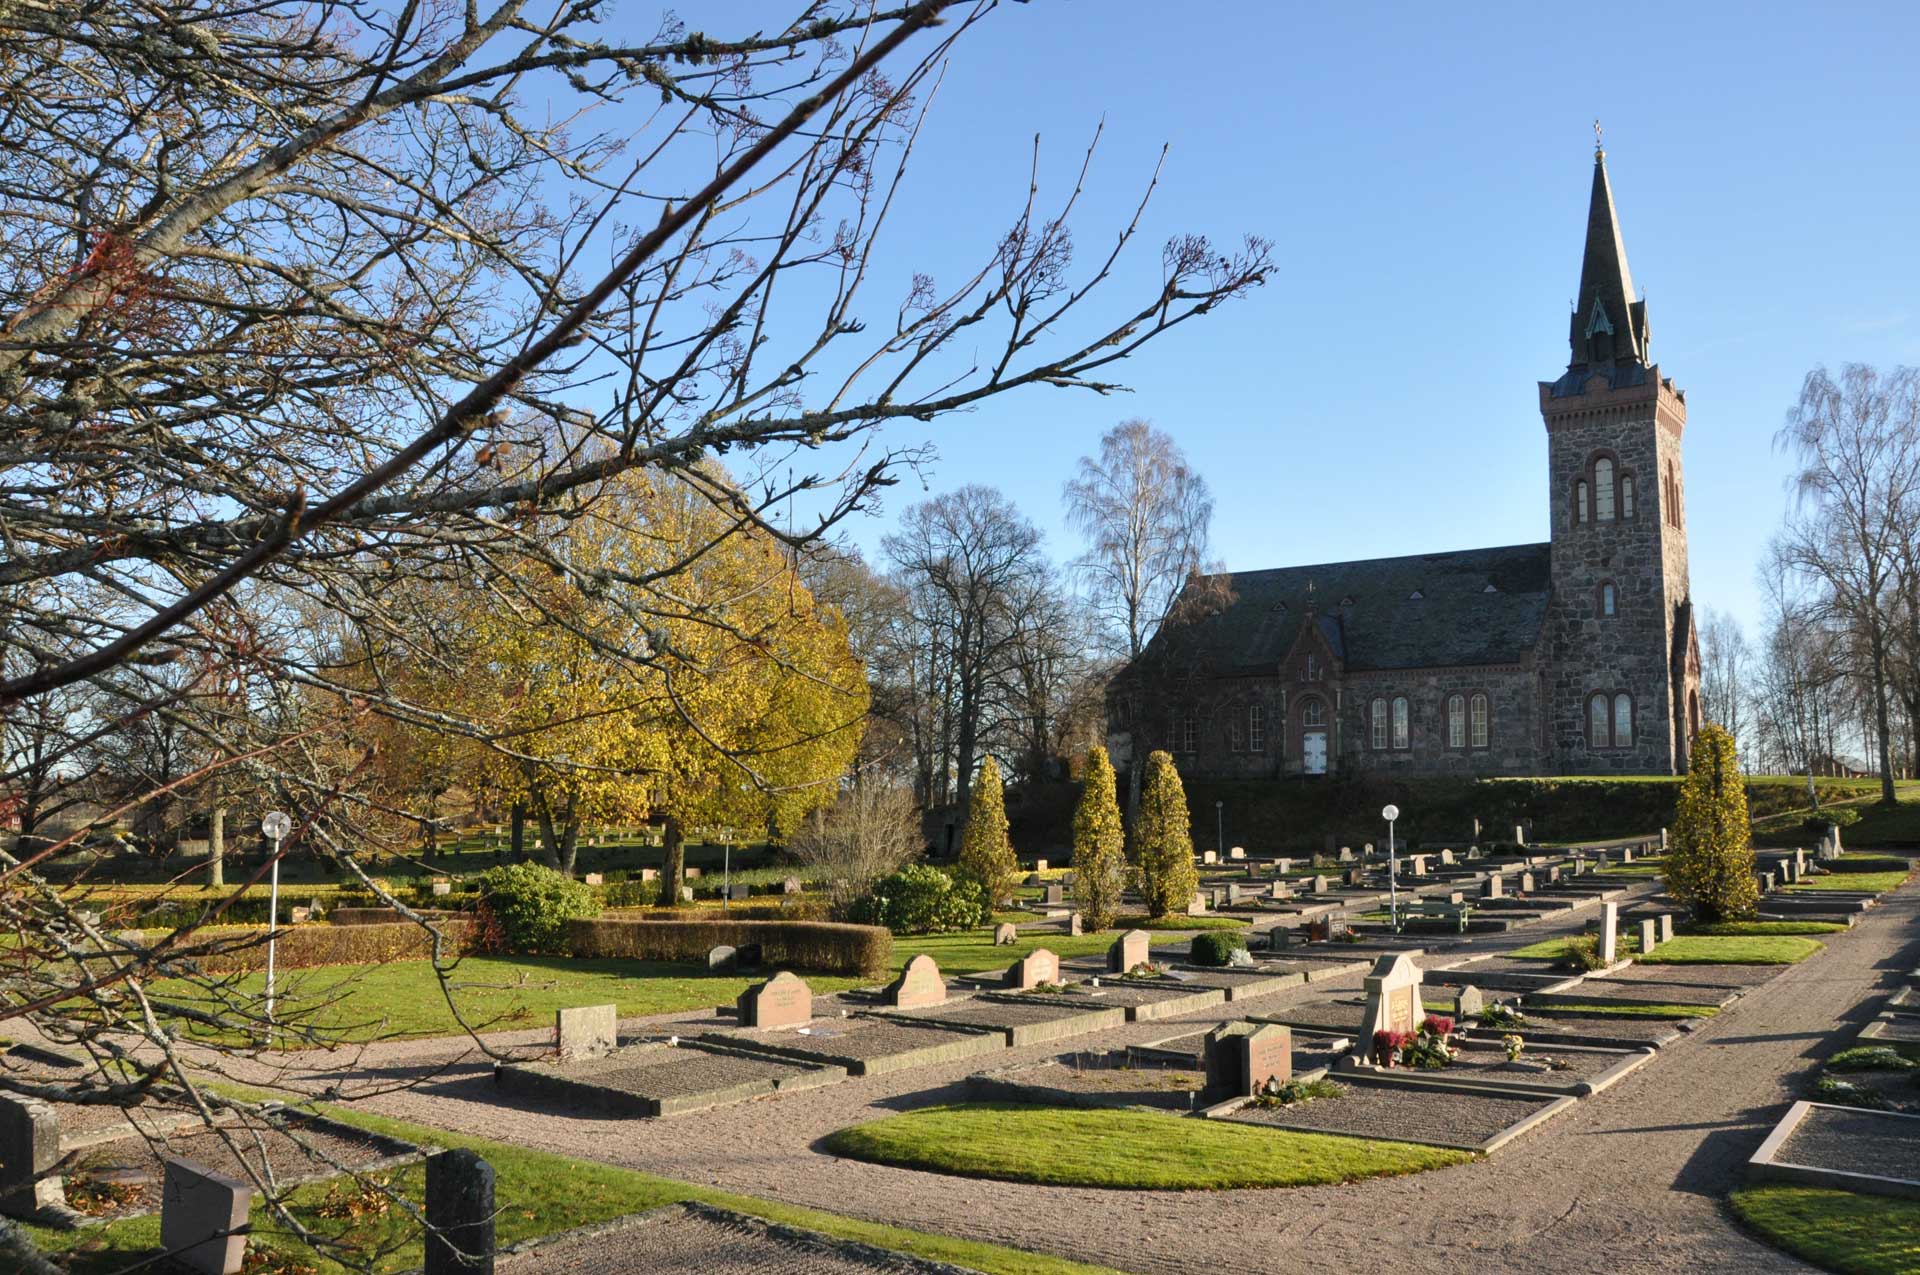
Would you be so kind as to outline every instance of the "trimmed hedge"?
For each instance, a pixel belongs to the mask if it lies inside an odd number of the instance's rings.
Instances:
[[[1879,856],[1875,857],[1845,857],[1838,859],[1817,861],[1817,866],[1833,873],[1855,873],[1906,872],[1912,866],[1909,860],[1900,857]]]
[[[358,906],[337,908],[326,914],[326,919],[339,926],[356,926],[392,924],[402,919],[395,910],[384,905],[363,907]],[[443,909],[414,909],[419,913],[432,919],[443,919],[454,914]],[[286,906],[284,899],[281,906]]]
[[[714,946],[760,946],[764,965],[879,978],[892,967],[892,934],[883,927],[816,921],[692,920],[636,920],[600,918],[571,921],[568,926],[569,948],[574,957],[682,961],[703,961]]]
[[[1242,932],[1236,931],[1208,931],[1195,935],[1190,946],[1190,959],[1193,964],[1204,966],[1226,966],[1231,963],[1235,952],[1248,950],[1247,940]]]
[[[411,921],[387,924],[338,926],[317,923],[281,928],[276,939],[276,967],[284,970],[334,965],[367,965],[430,959],[432,955],[432,935]],[[193,947],[234,944],[231,948],[192,957],[202,972],[218,974],[264,971],[267,959],[266,928],[221,926],[195,931],[182,942]],[[450,956],[466,950],[473,923],[461,920],[439,922],[436,927],[444,937],[443,954]]]
[[[707,918],[741,920],[794,921],[825,919],[826,903],[821,897],[784,896],[790,903],[734,903],[726,909],[704,906],[684,905],[676,909],[660,907],[628,907],[610,908],[605,915],[612,919],[660,921],[693,921]]]

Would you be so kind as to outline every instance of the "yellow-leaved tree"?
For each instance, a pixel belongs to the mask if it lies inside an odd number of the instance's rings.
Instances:
[[[966,823],[958,858],[958,869],[982,885],[989,912],[1011,898],[1019,867],[1009,840],[1002,781],[996,760],[989,755],[982,762],[969,794]]]
[[[1689,907],[1698,921],[1714,922],[1746,916],[1753,911],[1758,898],[1748,805],[1734,737],[1722,727],[1708,724],[1694,738],[1689,772],[1682,784],[1665,873],[1669,892]]]
[[[1140,812],[1134,824],[1133,874],[1150,916],[1158,918],[1188,907],[1198,887],[1198,874],[1194,863],[1187,802],[1182,783],[1170,753],[1158,749],[1148,755]]]
[[[1106,748],[1097,745],[1088,750],[1082,789],[1073,820],[1073,847],[1074,895],[1086,927],[1095,931],[1110,928],[1118,912],[1126,878],[1125,835],[1118,805],[1116,779]]]

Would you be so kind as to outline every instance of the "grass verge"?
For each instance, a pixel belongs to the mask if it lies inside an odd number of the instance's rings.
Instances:
[[[1920,1202],[1859,1194],[1848,1191],[1781,1185],[1764,1185],[1735,1190],[1730,1198],[1734,1212],[1745,1225],[1765,1241],[1824,1268],[1848,1275],[1920,1275]]]
[[[496,1170],[496,1236],[503,1245],[689,1200],[996,1275],[1115,1275],[1112,1269],[999,1246],[909,1230],[456,1134],[356,1112],[329,1110],[328,1114],[370,1130],[447,1148],[472,1148],[486,1157]],[[342,1221],[325,1216],[328,1184],[313,1184],[290,1193],[291,1210],[307,1228],[341,1246],[338,1253],[381,1274],[420,1267],[423,1246],[402,1209]],[[73,1232],[27,1227],[38,1244],[51,1253],[66,1254],[72,1275],[100,1275],[124,1269],[159,1248],[158,1215]],[[279,1251],[311,1263],[310,1251],[301,1248],[256,1204],[252,1247]],[[416,1205],[424,1199],[424,1169],[417,1165],[394,1173],[393,1183]],[[317,1275],[329,1275],[349,1269],[340,1262],[322,1257]]]
[[[969,1103],[923,1109],[843,1129],[827,1138],[827,1150],[850,1158],[965,1177],[1053,1185],[1120,1189],[1201,1190],[1319,1185],[1416,1172],[1471,1161],[1471,1153],[1408,1144],[1189,1119],[1148,1112],[1062,1108],[1000,1103]]]
[[[1529,1008],[1528,1013],[1540,1013],[1544,1018],[1549,1014],[1629,1018],[1674,1019],[1711,1018],[1719,1013],[1718,1007],[1690,1004],[1628,1005],[1598,1002],[1584,1003],[1554,1004],[1550,1010]]]
[[[1642,963],[1687,965],[1710,964],[1783,965],[1796,963],[1821,951],[1825,945],[1816,939],[1788,934],[1724,935],[1690,933],[1680,935],[1638,958]]]
[[[1874,872],[1832,872],[1786,886],[1787,892],[1806,892],[1839,891],[1880,893],[1896,888],[1906,880],[1910,873],[1898,870]]]

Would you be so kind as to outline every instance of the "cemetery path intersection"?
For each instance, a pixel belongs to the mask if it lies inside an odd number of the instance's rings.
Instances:
[[[389,1081],[418,1069],[436,1073],[418,1087],[367,1100],[365,1106],[404,1119],[858,1217],[1147,1272],[1295,1272],[1304,1263],[1347,1271],[1602,1272],[1800,1272],[1815,1269],[1744,1234],[1723,1203],[1749,1156],[1821,1057],[1837,1046],[1836,1028],[1865,1021],[1870,997],[1920,961],[1920,945],[1911,941],[1920,888],[1893,892],[1848,933],[1826,936],[1829,949],[1748,994],[1608,1091],[1575,1106],[1482,1163],[1356,1185],[1201,1193],[1137,1192],[1048,1187],[955,1178],[840,1159],[816,1150],[819,1139],[849,1124],[961,1096],[960,1082],[981,1060],[867,1078],[666,1121],[626,1121],[499,1105],[490,1069],[476,1059],[449,1064],[447,1041],[375,1046],[357,1060],[384,1068]],[[1072,1043],[1092,1050],[1174,1034],[1168,1022],[1134,1024]],[[1284,995],[1188,1017],[1196,1024],[1280,1005]],[[1056,1043],[996,1054],[996,1065],[1046,1058],[1062,1051]]]

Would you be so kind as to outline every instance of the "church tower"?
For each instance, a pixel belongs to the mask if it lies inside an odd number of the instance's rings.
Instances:
[[[1605,152],[1596,147],[1584,256],[1570,331],[1571,362],[1562,377],[1539,385],[1540,407],[1549,439],[1552,591],[1545,636],[1543,759],[1556,774],[1673,773],[1686,769],[1690,739],[1698,724],[1698,657],[1689,587],[1682,446],[1686,399],[1650,360],[1646,303],[1635,295],[1605,164]]]

